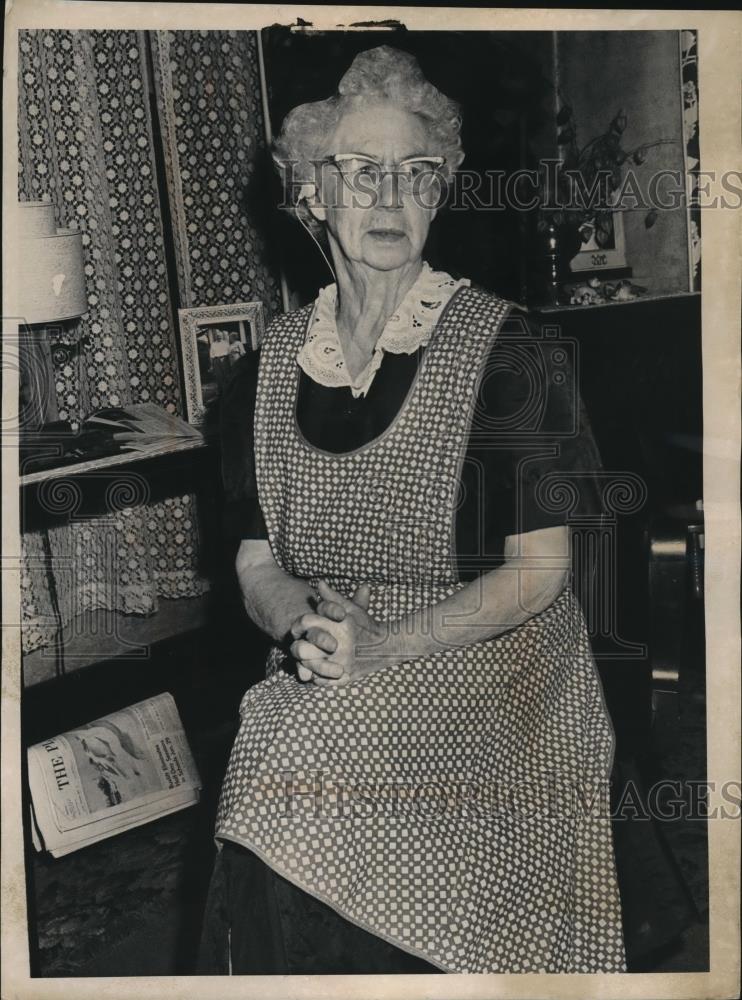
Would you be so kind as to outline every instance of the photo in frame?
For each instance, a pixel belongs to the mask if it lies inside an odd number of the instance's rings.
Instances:
[[[204,423],[207,410],[215,404],[229,380],[236,364],[249,350],[256,351],[260,345],[264,330],[264,315],[262,302],[247,302],[234,304],[178,309],[181,341],[187,420],[194,425]]]
[[[626,267],[628,263],[626,255],[626,250],[623,219],[621,211],[617,210],[611,214],[612,228],[612,238],[607,246],[600,247],[593,233],[570,262],[570,270],[575,273],[608,270]]]

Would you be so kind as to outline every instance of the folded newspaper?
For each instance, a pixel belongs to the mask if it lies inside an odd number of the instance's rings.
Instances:
[[[47,850],[57,859],[83,847],[196,803],[199,798],[201,783],[174,700],[169,693],[163,693],[28,748],[28,764],[33,844],[38,851]]]

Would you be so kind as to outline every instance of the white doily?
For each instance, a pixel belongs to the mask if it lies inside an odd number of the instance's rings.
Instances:
[[[308,328],[307,339],[297,355],[297,362],[304,372],[316,382],[328,387],[349,387],[356,398],[367,393],[386,352],[397,354],[411,354],[427,343],[441,313],[457,288],[471,284],[468,279],[455,279],[445,272],[432,270],[424,261],[420,274],[386,324],[378,339],[371,359],[356,379],[352,380],[346,367],[336,325],[337,286],[333,284],[321,289],[316,300]]]

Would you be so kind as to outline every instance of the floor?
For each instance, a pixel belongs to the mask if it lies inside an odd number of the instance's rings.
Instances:
[[[38,941],[34,974],[45,976],[109,976],[190,974],[193,970],[203,905],[215,847],[212,835],[215,800],[208,792],[198,805],[91,846],[59,860],[35,853],[31,860]],[[192,749],[206,788],[217,787],[217,771],[223,771],[234,732],[232,726],[225,726],[198,737],[189,734]]]

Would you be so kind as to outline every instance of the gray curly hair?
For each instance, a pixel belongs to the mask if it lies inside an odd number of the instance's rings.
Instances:
[[[369,102],[381,100],[390,101],[421,118],[426,126],[436,152],[446,158],[442,173],[448,181],[464,159],[460,136],[461,121],[458,103],[442,93],[424,77],[416,58],[412,54],[384,45],[359,53],[339,83],[336,95],[324,100],[299,105],[289,112],[274,143],[273,160],[282,176],[287,203],[295,209],[302,183],[315,183],[315,168],[313,162],[321,158],[326,151],[322,146],[345,112]]]

